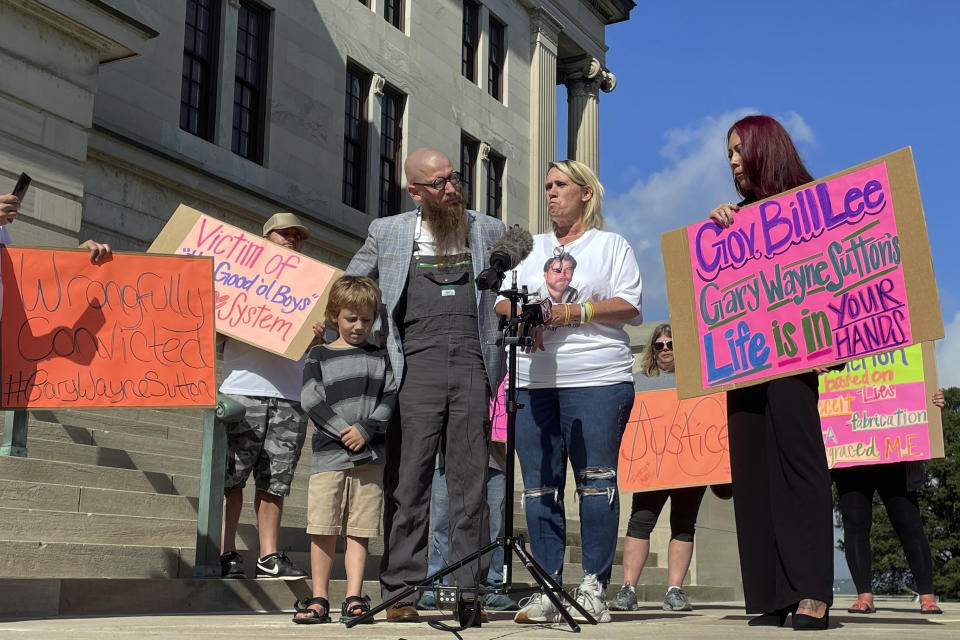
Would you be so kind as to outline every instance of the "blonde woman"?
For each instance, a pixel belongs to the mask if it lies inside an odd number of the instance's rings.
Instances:
[[[603,593],[609,580],[618,536],[619,502],[616,471],[620,441],[633,403],[632,356],[624,325],[641,323],[641,274],[632,250],[624,237],[602,230],[601,202],[603,190],[595,173],[580,162],[569,160],[552,163],[543,185],[554,230],[535,236],[533,251],[517,269],[518,282],[532,292],[547,286],[549,275],[563,276],[563,291],[575,291],[575,295],[554,306],[536,348],[519,356],[517,374],[521,409],[517,417],[516,444],[524,485],[524,505],[533,556],[560,583],[567,535],[563,498],[567,458],[575,472],[583,546],[583,578],[573,596],[599,622],[611,621]],[[560,615],[549,599],[538,592],[525,601],[514,619],[520,623],[554,622]],[[497,303],[498,314],[507,315],[509,302],[503,299]]]

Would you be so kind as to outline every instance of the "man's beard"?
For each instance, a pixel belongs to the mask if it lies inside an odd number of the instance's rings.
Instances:
[[[458,254],[466,249],[467,245],[468,222],[465,213],[465,206],[461,200],[455,204],[440,202],[436,203],[422,202],[422,212],[423,218],[428,224],[434,239],[435,254],[446,256]]]

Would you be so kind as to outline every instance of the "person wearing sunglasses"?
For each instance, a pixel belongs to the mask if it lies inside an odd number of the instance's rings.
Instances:
[[[650,491],[638,491],[633,494],[631,512],[623,547],[623,585],[610,603],[611,610],[626,611],[638,610],[636,585],[649,554],[650,535],[669,497],[671,504],[670,518],[671,536],[668,548],[668,587],[662,606],[665,611],[689,611],[693,608],[681,585],[692,560],[696,519],[707,486],[698,486]],[[641,370],[634,375],[634,387],[637,392],[676,388],[674,352],[671,325],[664,322],[655,328],[641,356]]]
[[[602,230],[601,199],[604,190],[592,169],[574,160],[551,163],[543,186],[553,230],[534,237],[534,250],[517,268],[518,284],[532,291],[542,288],[558,290],[563,302],[552,305],[545,331],[538,331],[538,344],[520,355],[517,368],[520,410],[516,422],[516,445],[524,486],[523,500],[533,557],[560,583],[562,576],[566,539],[564,493],[568,457],[575,477],[583,544],[582,562],[583,578],[573,596],[598,622],[610,622],[604,591],[609,581],[618,537],[619,513],[617,470],[620,442],[634,399],[632,371],[633,358],[624,324],[641,324],[641,275],[631,245],[620,235]],[[559,610],[540,592],[523,601],[514,621],[521,623],[549,623],[561,619]],[[497,302],[498,314],[507,315],[510,302],[504,299]],[[563,292],[576,289],[576,299],[563,298]],[[583,620],[580,613],[573,610],[573,618]]]

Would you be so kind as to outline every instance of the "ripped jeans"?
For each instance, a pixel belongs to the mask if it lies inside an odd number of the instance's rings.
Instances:
[[[621,440],[634,400],[633,384],[624,382],[605,386],[549,389],[519,389],[518,401],[525,406],[517,414],[516,445],[524,486],[524,506],[532,555],[561,584],[566,537],[566,519],[563,500],[568,456],[574,472],[579,502],[583,572],[597,576],[603,588],[609,582],[618,536],[620,506],[616,473]]]

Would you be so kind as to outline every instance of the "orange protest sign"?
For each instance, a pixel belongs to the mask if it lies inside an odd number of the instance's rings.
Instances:
[[[621,491],[643,491],[731,482],[727,430],[726,393],[719,393],[678,401],[676,388],[637,393],[621,444],[618,469]]]
[[[211,258],[117,254],[98,264],[90,264],[88,251],[5,247],[0,252],[0,274],[3,284],[3,302],[0,332],[0,404],[6,408],[121,407],[213,407],[216,403],[215,337],[213,314],[213,262]]]
[[[294,360],[300,359],[314,338],[312,324],[323,320],[328,286],[343,272],[335,268],[216,219],[197,210],[181,204],[147,251],[183,255],[208,255],[215,259],[214,273],[216,292],[216,327],[219,332],[257,347]]]

